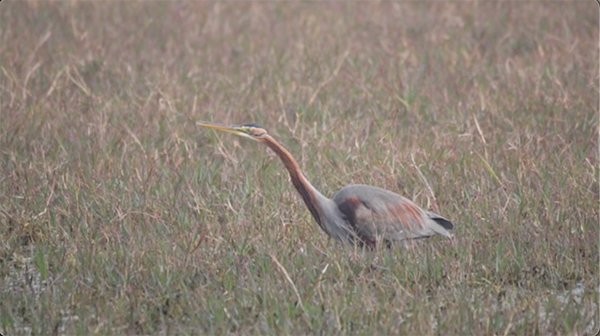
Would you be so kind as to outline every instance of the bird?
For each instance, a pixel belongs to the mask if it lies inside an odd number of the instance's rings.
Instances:
[[[290,180],[318,225],[327,235],[340,242],[354,244],[362,247],[373,248],[381,244],[390,247],[397,243],[406,245],[410,241],[439,235],[449,238],[453,238],[454,224],[449,220],[433,212],[424,210],[412,201],[394,192],[377,187],[360,184],[352,184],[344,187],[331,198],[325,196],[311,184],[302,171],[298,163],[286,148],[282,145],[262,127],[254,123],[230,126],[199,121],[196,125],[218,131],[230,133],[262,143],[271,149],[280,159],[289,174]]]

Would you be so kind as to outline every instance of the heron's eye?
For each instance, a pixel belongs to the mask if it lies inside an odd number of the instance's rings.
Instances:
[[[252,136],[259,137],[260,137],[267,133],[266,132],[264,129],[256,128],[250,130]]]

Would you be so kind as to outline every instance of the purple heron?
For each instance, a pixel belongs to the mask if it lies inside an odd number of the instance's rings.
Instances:
[[[238,126],[228,126],[199,122],[199,126],[230,133],[254,140],[264,144],[276,153],[289,173],[291,181],[317,223],[324,232],[338,241],[347,242],[369,247],[383,243],[389,246],[393,243],[439,235],[451,238],[454,224],[444,217],[422,209],[409,199],[388,190],[366,185],[349,185],[341,189],[330,199],[318,191],[307,179],[302,172],[297,162],[285,147],[280,144],[263,128],[255,124],[249,124]]]

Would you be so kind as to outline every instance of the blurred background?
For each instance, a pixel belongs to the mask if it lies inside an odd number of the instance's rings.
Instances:
[[[592,334],[598,330],[598,50],[598,6],[593,2],[376,2],[286,3],[264,2],[21,2],[0,3],[0,284],[0,331],[5,334],[147,334],[180,332],[263,334],[347,333],[486,334]],[[432,239],[414,249],[370,252],[330,242],[310,217],[275,155],[255,143],[197,128],[196,120],[229,123],[258,122],[290,149],[313,184],[329,197],[347,183],[366,183],[394,190],[458,223],[455,242]]]

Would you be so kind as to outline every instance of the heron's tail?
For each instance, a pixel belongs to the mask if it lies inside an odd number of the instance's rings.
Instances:
[[[427,216],[434,222],[439,226],[438,230],[433,230],[437,232],[437,233],[448,237],[452,237],[452,233],[448,232],[454,230],[455,226],[452,222],[445,218],[437,214],[431,212],[427,212]]]

